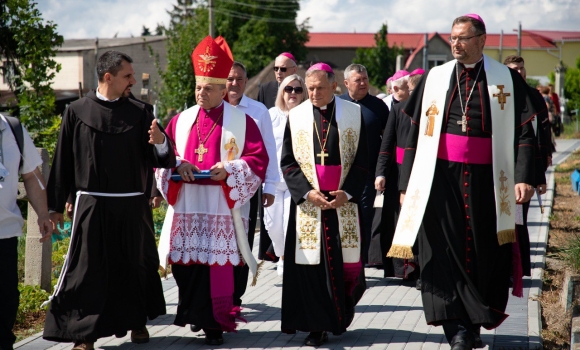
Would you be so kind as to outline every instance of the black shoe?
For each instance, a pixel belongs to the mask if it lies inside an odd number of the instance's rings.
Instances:
[[[457,335],[452,338],[452,339],[450,343],[451,347],[451,350],[471,350],[474,348],[473,341],[467,337],[462,335]]]
[[[317,347],[323,345],[327,340],[328,342],[328,335],[326,331],[321,331],[323,332],[310,332],[308,336],[306,337],[304,341],[304,345],[309,346]]]
[[[223,336],[223,332],[220,330],[206,330],[205,340],[205,344],[210,345],[222,345],[224,342]]]
[[[421,290],[421,285],[422,287],[421,280],[419,277],[416,281],[416,286],[414,287],[418,290]]]
[[[190,330],[195,333],[199,332],[202,328],[202,327],[192,324],[190,326]]]

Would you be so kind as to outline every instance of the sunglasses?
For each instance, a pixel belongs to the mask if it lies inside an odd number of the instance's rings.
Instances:
[[[303,89],[302,87],[298,87],[286,86],[284,88],[284,92],[289,93],[301,94],[303,93]]]
[[[282,72],[286,72],[288,68],[286,67],[280,67],[274,66],[274,68],[273,68],[275,72],[281,71]]]

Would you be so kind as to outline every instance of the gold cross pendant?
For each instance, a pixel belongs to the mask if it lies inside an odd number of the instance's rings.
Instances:
[[[322,149],[321,151],[317,156],[321,158],[321,165],[324,166],[325,164],[325,158],[329,156],[329,154],[324,152]]]
[[[203,162],[203,155],[207,153],[208,149],[203,146],[205,145],[201,144],[200,145],[196,150],[195,148],[195,153],[198,154],[198,162]]]

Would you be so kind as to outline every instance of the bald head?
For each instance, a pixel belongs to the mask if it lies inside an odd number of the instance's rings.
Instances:
[[[279,55],[275,60],[274,68],[276,79],[279,84],[288,76],[296,73],[297,67],[295,62],[290,58],[283,55]]]

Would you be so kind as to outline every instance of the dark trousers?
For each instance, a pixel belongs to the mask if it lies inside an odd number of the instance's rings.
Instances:
[[[11,349],[16,339],[12,331],[16,318],[19,302],[18,279],[17,268],[18,256],[17,252],[18,242],[17,236],[12,238],[0,239],[0,331],[0,349]]]
[[[374,187],[374,177],[372,180],[368,180],[363,191],[361,198],[360,205],[361,211],[360,215],[361,221],[362,253],[362,260],[363,264],[368,264],[368,256],[371,238],[372,229],[375,210],[374,210],[373,206],[376,195],[376,191]]]

